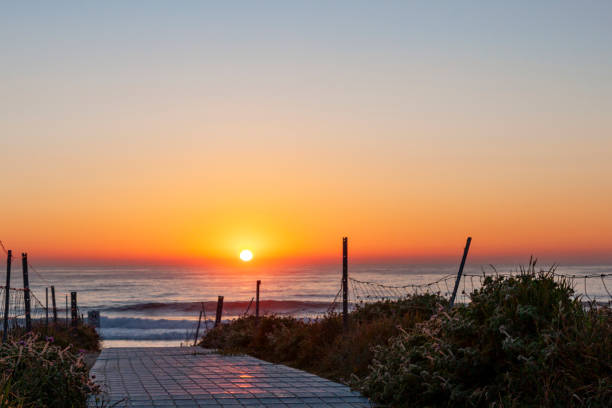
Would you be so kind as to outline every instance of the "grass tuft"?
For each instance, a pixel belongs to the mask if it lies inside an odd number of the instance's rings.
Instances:
[[[84,361],[84,353],[76,353],[71,350],[71,346],[64,346],[56,344],[49,336],[42,338],[38,335],[30,335],[8,341],[0,346],[0,407],[22,407],[26,408],[35,407],[85,407],[88,395],[98,395],[101,389],[88,378],[88,369]]]

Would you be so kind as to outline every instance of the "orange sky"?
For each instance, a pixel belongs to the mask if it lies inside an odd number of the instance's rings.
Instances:
[[[461,10],[451,13],[409,7],[348,9],[340,7],[304,13],[288,5],[253,16],[245,10],[176,10],[171,16],[158,5],[140,13],[117,6],[100,14],[90,10],[7,10],[0,25],[0,40],[6,61],[0,68],[3,96],[0,100],[0,170],[3,191],[0,201],[0,238],[7,246],[44,262],[163,262],[180,263],[235,262],[242,247],[253,249],[257,262],[316,262],[337,259],[342,236],[349,235],[351,259],[362,261],[456,261],[469,234],[474,238],[471,257],[480,262],[525,261],[533,254],[548,262],[612,262],[612,54],[609,47],[610,27],[598,11],[564,12],[546,17],[547,25],[539,25],[538,12],[518,7],[511,14],[481,6],[475,14]],[[505,16],[491,27],[491,15]]]

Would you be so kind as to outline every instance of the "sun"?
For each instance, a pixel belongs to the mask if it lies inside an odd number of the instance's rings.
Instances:
[[[253,254],[250,250],[246,249],[245,249],[241,251],[239,256],[242,261],[247,262],[251,261],[253,258]]]

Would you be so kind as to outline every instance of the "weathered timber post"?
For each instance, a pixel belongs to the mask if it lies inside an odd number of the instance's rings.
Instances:
[[[27,253],[22,253],[22,270],[23,274],[24,296],[25,312],[26,332],[30,332],[32,330],[31,321],[31,303],[29,287],[28,266],[27,257]]]
[[[49,322],[49,318],[48,295],[48,287],[46,287],[45,290],[45,310],[46,326],[48,329]]]
[[[7,259],[6,285],[5,288],[5,303],[4,312],[3,331],[3,335],[2,340],[3,344],[7,339],[8,331],[9,305],[10,307],[10,278],[11,270],[12,250],[8,250]]]
[[[68,296],[66,293],[65,298],[65,324],[67,328],[68,326]]]
[[[449,308],[453,307],[456,296],[458,290],[464,267],[468,253],[472,238],[468,236],[462,259],[455,284],[454,288],[449,304]]]
[[[217,327],[221,322],[222,313],[223,307],[223,303],[224,297],[222,296],[218,296],[217,308],[216,313],[215,323],[214,327]]]
[[[53,314],[53,323],[56,324],[57,324],[57,310],[56,306],[55,287],[51,285],[52,306]]]
[[[259,310],[260,302],[260,290],[261,280],[257,280],[256,287],[256,320],[259,320]]]
[[[348,252],[347,237],[343,237],[343,262],[342,281],[343,303],[343,324],[345,331],[348,327]]]
[[[246,310],[245,311],[244,316],[248,316],[248,313],[253,302],[255,298],[253,296],[249,303]]]
[[[78,292],[75,291],[71,292],[71,326],[76,327],[78,322],[77,305],[77,293]]]
[[[202,313],[202,309],[201,309],[199,314],[199,318],[196,331],[194,340],[194,344],[192,345],[196,346],[197,344],[197,339],[198,339],[201,322],[203,311]]]
[[[208,323],[206,315],[206,309],[205,302],[201,302],[203,314],[205,327],[205,330],[208,331]]]

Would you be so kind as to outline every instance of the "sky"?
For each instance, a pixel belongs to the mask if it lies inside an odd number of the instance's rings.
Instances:
[[[257,262],[315,262],[338,259],[342,237],[348,235],[351,259],[362,261],[439,261],[459,258],[468,235],[473,237],[471,257],[482,262],[527,261],[532,254],[551,263],[612,263],[612,3],[608,1],[420,2],[309,1],[217,2],[4,2],[0,3],[0,241],[40,262],[154,262],[237,262],[240,249],[251,248]]]

